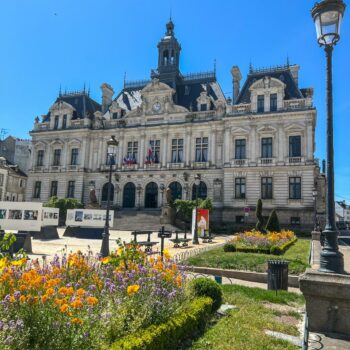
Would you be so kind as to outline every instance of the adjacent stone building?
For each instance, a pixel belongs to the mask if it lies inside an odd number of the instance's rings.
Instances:
[[[25,201],[25,189],[27,180],[27,176],[24,172],[20,170],[18,166],[13,164],[3,157],[0,157],[0,201]]]
[[[174,198],[192,199],[196,196],[194,177],[197,173],[202,177],[198,193],[200,197],[211,197],[215,208],[212,219],[240,224],[255,221],[253,213],[258,197],[263,199],[264,215],[268,215],[272,208],[277,208],[281,223],[295,225],[313,225],[313,207],[312,190],[319,175],[319,167],[314,158],[315,142],[316,108],[312,105],[313,89],[299,87],[299,66],[290,64],[266,69],[250,69],[247,77],[241,87],[242,74],[236,65],[231,68],[233,96],[226,98],[217,80],[215,71],[202,73],[182,74],[179,68],[181,47],[174,34],[174,24],[170,20],[166,26],[166,33],[158,44],[158,68],[152,71],[148,81],[125,82],[122,91],[115,95],[113,88],[106,83],[101,85],[102,97],[101,104],[93,100],[87,91],[60,94],[48,113],[37,119],[31,132],[33,147],[27,190],[27,200],[45,201],[52,195],[78,198],[87,204],[91,188],[95,189],[99,202],[103,205],[107,199],[107,186],[106,141],[114,134],[119,142],[118,152],[113,170],[113,184],[112,199],[115,206],[121,208],[157,208],[162,205],[165,188],[170,187]],[[251,209],[250,216],[244,216]]]

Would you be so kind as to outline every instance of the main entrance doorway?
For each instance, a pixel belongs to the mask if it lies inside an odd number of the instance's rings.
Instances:
[[[123,208],[134,208],[135,206],[135,186],[132,182],[128,182],[124,187],[123,196]]]
[[[169,187],[171,191],[172,199],[174,201],[178,199],[182,199],[182,187],[180,183],[175,181],[170,184]]]
[[[158,206],[158,187],[156,183],[152,182],[151,182],[147,184],[145,191],[145,208],[157,208]]]

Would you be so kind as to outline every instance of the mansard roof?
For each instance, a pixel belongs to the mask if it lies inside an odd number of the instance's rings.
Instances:
[[[74,108],[73,117],[72,119],[82,119],[86,117],[89,118],[93,118],[94,113],[97,111],[101,111],[101,105],[91,98],[88,93],[84,91],[78,92],[73,92],[61,94],[61,92],[55,102],[56,103],[62,101],[70,105]],[[47,112],[49,113],[44,117],[43,122],[50,120],[51,112]]]
[[[305,97],[302,93],[298,87],[297,83],[294,79],[291,72],[291,65],[286,65],[284,66],[280,66],[268,68],[258,69],[250,69],[248,76],[240,93],[238,97],[237,104],[246,104],[251,102],[250,97],[251,93],[249,88],[257,81],[267,76],[270,77],[275,78],[281,81],[286,85],[285,90],[285,100],[296,99],[301,99]]]
[[[27,175],[16,165],[10,162],[6,157],[2,156],[0,156],[0,168],[6,169],[12,174],[24,177],[27,177]]]
[[[210,98],[214,101],[221,99],[225,100],[225,97],[219,84],[216,79],[215,72],[206,72],[204,73],[198,73],[186,75],[185,76],[181,75],[179,78],[175,89],[176,93],[174,97],[176,104],[187,108],[188,110],[197,111],[197,98],[200,96],[201,92],[206,92]],[[132,82],[126,83],[122,90],[115,99],[118,103],[120,107],[128,111],[135,109],[142,104],[141,91],[150,81],[146,80],[144,81]],[[168,83],[162,80],[160,76],[160,82]],[[170,87],[174,87],[169,84]]]

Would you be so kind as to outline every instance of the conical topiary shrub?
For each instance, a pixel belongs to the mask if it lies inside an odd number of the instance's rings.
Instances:
[[[266,227],[266,230],[269,231],[279,232],[281,231],[278,216],[276,210],[274,209],[271,213],[268,220]]]
[[[257,203],[256,210],[257,223],[256,224],[256,230],[257,230],[264,233],[265,232],[264,223],[264,219],[262,215],[262,201],[260,198]]]

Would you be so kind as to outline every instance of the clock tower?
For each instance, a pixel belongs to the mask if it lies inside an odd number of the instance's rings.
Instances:
[[[151,74],[151,78],[158,78],[162,82],[166,83],[171,87],[176,90],[176,84],[178,79],[180,75],[179,68],[179,63],[181,47],[174,35],[174,24],[170,18],[169,22],[166,25],[166,31],[165,35],[158,44],[158,67],[156,71],[153,70]]]

